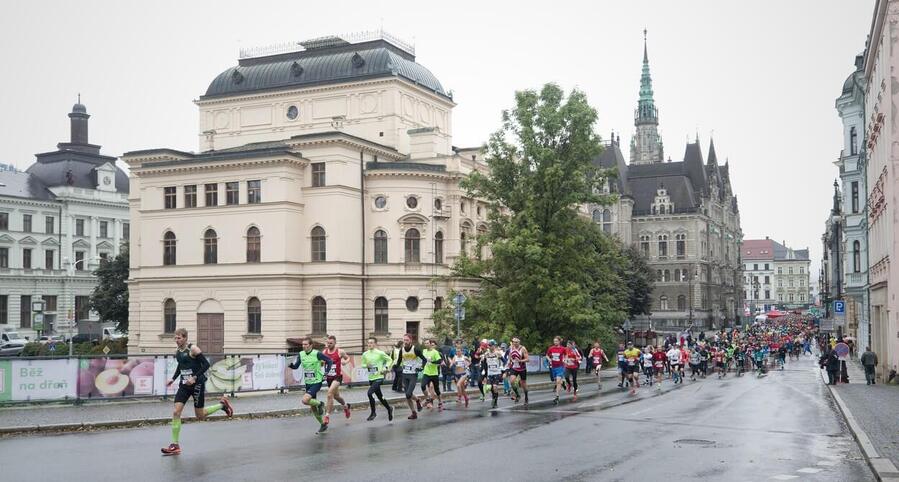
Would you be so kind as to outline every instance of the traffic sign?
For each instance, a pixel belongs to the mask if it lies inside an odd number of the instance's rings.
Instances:
[[[465,295],[463,293],[459,292],[454,296],[453,300],[455,305],[458,306],[462,305],[465,303],[466,299]]]
[[[833,303],[833,308],[835,313],[838,314],[844,314],[845,312],[845,302],[841,300],[835,300]]]
[[[834,350],[839,358],[841,360],[845,361],[848,356],[850,351],[849,347],[846,343],[840,342],[835,345]]]

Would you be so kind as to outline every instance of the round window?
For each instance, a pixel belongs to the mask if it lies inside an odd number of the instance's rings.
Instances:
[[[383,196],[377,196],[374,201],[374,202],[376,208],[381,209],[385,207],[386,205],[386,198]]]
[[[299,113],[298,108],[294,105],[292,105],[288,107],[286,114],[288,119],[293,120],[297,118]]]
[[[439,199],[435,199],[434,204],[435,210],[439,211],[442,210],[442,200],[438,198]]]
[[[407,298],[406,303],[407,310],[413,312],[417,311],[417,310],[419,306],[419,301],[417,297],[412,296]]]
[[[414,196],[409,196],[406,201],[407,206],[411,209],[413,209],[417,208],[418,199]]]

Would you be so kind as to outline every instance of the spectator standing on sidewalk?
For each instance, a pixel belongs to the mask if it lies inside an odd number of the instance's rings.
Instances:
[[[836,385],[840,368],[840,361],[835,351],[833,350],[827,350],[821,357],[819,360],[819,365],[827,371],[829,385]]]
[[[861,356],[860,360],[864,368],[866,380],[868,385],[872,385],[875,384],[875,368],[878,362],[876,353],[870,350],[870,347],[866,347],[865,351]]]

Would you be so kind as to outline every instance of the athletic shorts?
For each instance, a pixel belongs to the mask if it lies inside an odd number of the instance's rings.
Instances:
[[[665,367],[663,366],[659,367],[654,367],[654,374],[659,375],[659,374],[663,374],[665,371]]]
[[[627,373],[635,374],[639,373],[640,369],[639,365],[634,364],[636,365],[628,365],[627,368]]]
[[[527,380],[527,372],[526,370],[520,371],[511,370],[509,375],[521,377],[520,378],[520,380],[525,381]]]
[[[501,374],[499,375],[490,375],[486,377],[487,383],[493,385],[501,385],[503,382],[503,378]]]
[[[418,378],[417,374],[402,374],[402,381],[406,398],[410,400],[413,396],[415,388],[418,383]]]
[[[726,367],[725,366],[725,362],[716,362],[716,366],[720,368]]]
[[[464,373],[454,373],[453,376],[456,381],[458,381],[463,377],[468,377],[470,373],[466,372]]]
[[[205,404],[205,382],[197,382],[192,385],[188,385],[180,384],[175,396],[174,401],[176,403],[180,403],[185,404],[192,396],[194,399],[194,408],[203,408]]]
[[[317,394],[323,386],[323,382],[317,382],[319,383],[305,385],[305,392],[313,398],[317,398]]]
[[[423,374],[421,384],[422,389],[424,392],[428,384],[433,382],[435,386],[439,388],[439,375],[424,375]]]
[[[337,381],[339,385],[342,385],[343,378],[342,375],[340,376],[336,376],[332,377],[330,376],[326,377],[326,381],[325,386],[330,387],[332,383],[332,382]]]
[[[557,378],[564,378],[565,370],[564,366],[560,366],[558,367],[551,367],[550,370],[550,377],[553,381]]]
[[[681,364],[679,363],[672,363],[670,366],[672,370],[678,370],[681,366]]]
[[[618,364],[618,368],[621,373],[628,373],[628,367],[626,363],[619,362]]]

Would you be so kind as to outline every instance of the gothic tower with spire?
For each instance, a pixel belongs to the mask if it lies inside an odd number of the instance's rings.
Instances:
[[[646,39],[647,31],[644,29],[644,54],[639,95],[638,106],[635,112],[635,122],[636,132],[631,141],[631,151],[630,160],[631,164],[645,164],[662,162],[664,158],[663,145],[658,130],[658,110],[654,104],[652,84],[650,73]]]

